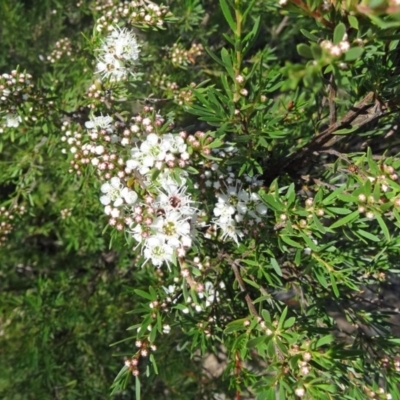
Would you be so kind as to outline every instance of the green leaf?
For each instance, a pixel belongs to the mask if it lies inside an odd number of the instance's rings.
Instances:
[[[261,337],[257,337],[250,340],[246,343],[246,347],[252,349],[260,344],[264,343],[266,339],[266,336],[259,336]]]
[[[333,36],[333,43],[336,45],[340,43],[343,39],[346,32],[346,27],[343,23],[339,23],[335,28]]]
[[[141,384],[138,376],[136,376],[135,379],[135,396],[136,400],[140,400],[141,394]]]
[[[351,27],[357,30],[359,29],[359,25],[358,20],[355,16],[349,15],[348,14],[347,18]]]
[[[319,40],[319,38],[311,33],[304,29],[300,29],[300,32],[307,38],[311,41],[314,42],[318,42]]]
[[[380,242],[380,239],[376,236],[369,232],[365,231],[362,229],[358,229],[356,232],[365,238],[366,238],[375,242]]]
[[[247,321],[246,317],[242,319],[233,321],[227,324],[226,329],[225,327],[224,333],[226,334],[234,332],[245,329],[245,321]]]
[[[216,62],[222,66],[224,66],[224,65],[221,59],[216,55],[207,47],[205,47],[205,49],[208,55]]]
[[[298,248],[302,249],[304,246],[303,246],[297,242],[296,242],[287,236],[283,235],[278,236],[287,244],[291,246],[292,247]]]
[[[258,16],[253,23],[253,27],[251,31],[245,36],[242,42],[245,44],[243,49],[242,52],[244,54],[249,50],[257,38],[259,31],[260,26],[261,18],[262,17]]]
[[[151,353],[149,358],[152,364],[154,370],[157,375],[158,373],[158,369],[155,358],[153,354],[152,355]]]
[[[222,48],[221,53],[221,58],[223,62],[223,64],[226,70],[233,80],[234,78],[235,80],[235,75],[234,73],[232,61],[228,51],[224,48]]]
[[[336,189],[323,200],[322,203],[323,205],[327,205],[333,203],[336,199],[339,194],[342,193],[345,188],[345,186],[342,186]]]
[[[306,58],[308,58],[312,59],[313,58],[313,54],[311,50],[310,46],[307,45],[303,43],[301,43],[296,46],[298,54]]]
[[[287,329],[293,326],[295,323],[296,318],[295,317],[291,317],[289,318],[284,322],[283,327],[283,328]]]
[[[334,274],[330,272],[329,274],[332,287],[334,293],[337,298],[341,297],[337,286],[336,281]]]
[[[391,237],[388,229],[386,224],[380,215],[376,215],[376,218],[378,222],[387,241],[390,241],[391,239]]]
[[[356,219],[359,215],[359,211],[357,210],[346,216],[340,219],[334,223],[330,226],[330,229],[334,229],[338,227],[342,226],[351,222]]]
[[[285,321],[288,310],[288,307],[286,306],[281,315],[278,323],[278,328],[281,329],[282,329],[284,322]]]
[[[325,208],[335,214],[347,215],[348,214],[352,211],[346,208],[330,207]]]
[[[282,272],[280,267],[276,259],[274,258],[270,258],[270,261],[273,268],[278,275],[278,276],[282,276]]]
[[[231,29],[235,34],[236,31],[236,24],[233,18],[227,2],[225,1],[227,0],[220,0],[220,4],[223,14]]]
[[[142,290],[138,289],[134,289],[134,292],[141,297],[142,297],[151,301],[153,301],[157,298]]]
[[[363,54],[364,50],[362,47],[353,47],[346,52],[344,56],[345,61],[353,61],[357,59]]]
[[[350,128],[346,128],[340,129],[336,131],[335,130],[335,135],[345,135],[353,132],[359,128],[357,127],[359,126],[355,125]]]
[[[324,336],[319,339],[318,340],[315,345],[316,348],[321,347],[330,343],[334,341],[335,341],[335,337],[333,335],[329,334],[329,335]]]
[[[311,43],[311,49],[313,57],[316,60],[320,59],[322,55],[322,49],[320,45],[316,43]]]

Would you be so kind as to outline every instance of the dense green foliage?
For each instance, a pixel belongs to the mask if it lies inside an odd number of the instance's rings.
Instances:
[[[400,243],[399,70],[400,5],[394,0],[280,0],[167,0],[163,2],[102,0],[28,1],[0,1],[0,307],[0,397],[6,399],[99,399],[113,397],[124,399],[294,399],[400,399],[399,304]]]

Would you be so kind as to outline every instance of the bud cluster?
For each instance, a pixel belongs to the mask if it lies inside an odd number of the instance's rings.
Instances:
[[[196,86],[196,83],[192,82],[187,88],[182,88],[174,81],[170,81],[167,75],[165,74],[160,75],[155,73],[150,76],[150,84],[154,87],[159,89],[163,98],[172,98],[176,104],[182,106],[191,104],[193,100],[193,90]]]
[[[137,348],[138,347],[139,348],[136,354],[131,358],[129,358],[125,359],[125,365],[131,372],[134,376],[138,376],[139,374],[139,367],[140,357],[144,358],[148,356],[149,355],[149,351],[156,351],[157,349],[155,345],[151,344],[147,341],[136,340],[135,344]]]
[[[347,39],[347,34],[345,34],[345,35],[342,41],[341,41],[337,44],[333,44],[333,42],[329,40],[323,40],[320,44],[321,48],[327,52],[330,56],[337,58],[341,56],[347,52],[350,48],[350,44]]]
[[[15,218],[24,214],[26,210],[24,206],[15,206],[9,210],[4,206],[0,208],[0,247],[4,245],[6,241],[8,235],[12,232],[14,223],[15,223]]]
[[[31,81],[33,77],[29,74],[21,73],[14,69],[10,74],[5,73],[0,76],[0,118],[0,133],[2,133],[5,128],[17,128],[22,121],[22,118],[19,114],[18,110],[34,96],[34,86]]]
[[[189,63],[194,64],[196,63],[196,58],[197,58],[203,55],[204,51],[202,44],[194,43],[190,47],[187,51],[181,43],[175,43],[169,51],[169,57],[172,63],[176,67],[180,67],[189,65]]]
[[[101,81],[96,80],[93,84],[90,85],[86,92],[88,103],[88,107],[92,110],[105,105],[108,107],[115,101],[113,90],[105,88]]]
[[[189,65],[189,63],[194,64],[196,63],[196,58],[203,55],[204,49],[202,44],[198,43],[192,43],[189,50],[186,50],[181,43],[175,43],[169,51],[169,55],[168,56],[171,60],[173,66],[178,67]]]
[[[104,15],[97,20],[96,30],[103,33],[111,30],[112,25],[121,24],[133,26],[137,26],[143,29],[151,27],[154,28],[162,28],[165,24],[172,16],[167,7],[163,5],[158,5],[150,1],[137,0],[133,1],[115,2],[110,1],[102,6],[98,4],[95,10],[102,11]]]
[[[57,61],[58,61],[63,57],[68,57],[68,61],[72,61],[71,62],[75,61],[75,58],[73,57],[72,46],[71,42],[69,38],[62,38],[55,43],[52,52],[46,57],[47,61],[48,61],[53,64]]]

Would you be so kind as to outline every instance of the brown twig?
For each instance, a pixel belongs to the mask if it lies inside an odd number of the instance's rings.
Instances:
[[[283,174],[287,173],[293,176],[298,174],[306,166],[310,159],[310,155],[314,152],[318,152],[327,149],[335,143],[348,137],[348,135],[336,135],[335,132],[345,127],[351,126],[353,124],[359,128],[367,124],[376,119],[388,114],[388,112],[383,113],[377,105],[380,104],[376,99],[374,102],[374,92],[369,92],[361,101],[354,106],[345,114],[341,120],[332,124],[323,131],[315,136],[304,146],[288,156],[283,161],[279,159],[279,164],[273,164],[268,166],[264,173],[263,177],[267,185],[275,179]],[[362,115],[363,118],[356,118]],[[372,108],[373,113],[366,111],[371,111]]]
[[[259,315],[254,305],[250,296],[247,292],[247,290],[238,268],[239,267],[235,264],[238,262],[234,261],[232,263],[232,268],[236,279],[239,285],[240,290],[244,293],[245,293],[245,297],[244,297],[251,314],[258,318],[260,316]]]

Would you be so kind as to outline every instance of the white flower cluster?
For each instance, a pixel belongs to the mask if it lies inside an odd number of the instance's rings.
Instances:
[[[22,117],[17,113],[20,107],[29,100],[33,92],[34,87],[31,82],[32,76],[28,74],[22,73],[14,69],[10,74],[5,73],[0,76],[0,133],[4,132],[5,129],[10,128],[17,128],[22,121]]]
[[[111,81],[118,81],[126,79],[131,67],[139,58],[139,46],[135,35],[130,31],[124,28],[114,27],[103,43],[99,52],[96,70],[101,75],[103,79],[108,79]]]
[[[181,167],[185,166],[186,162],[189,158],[189,154],[187,151],[187,146],[184,139],[177,135],[165,134],[160,137],[154,133],[150,133],[139,147],[132,148],[131,153],[131,157],[127,162],[127,167],[133,170],[137,169],[141,175],[146,175],[153,167],[159,170],[163,169],[165,162],[169,167],[173,167],[177,164]]]
[[[146,199],[149,204],[145,207],[136,207],[134,211],[135,221],[140,222],[132,228],[132,234],[135,240],[142,245],[144,257],[146,261],[151,260],[152,264],[156,266],[161,266],[165,261],[167,264],[173,263],[177,256],[182,258],[185,254],[187,249],[191,247],[196,233],[193,225],[196,219],[197,209],[194,205],[190,195],[186,194],[186,186],[182,185],[172,184],[168,181],[162,181],[158,196],[152,199],[148,198]]]
[[[133,117],[130,127],[121,122],[122,135],[118,134],[118,124],[108,115],[93,116],[85,124],[89,141],[85,143],[83,138],[71,135],[65,138],[74,154],[74,160],[81,160],[81,164],[91,163],[97,170],[102,181],[100,202],[105,206],[105,212],[110,218],[110,224],[120,230],[127,230],[141,247],[145,262],[151,261],[154,266],[173,263],[177,257],[183,257],[190,247],[196,234],[197,208],[187,191],[188,172],[183,169],[190,164],[187,135],[183,132],[179,134],[163,133],[164,119],[149,108],[144,116]]]
[[[245,221],[247,225],[251,226],[261,222],[261,218],[267,214],[267,207],[261,200],[258,194],[254,192],[250,192],[242,189],[241,185],[238,180],[235,186],[226,186],[226,192],[219,193],[217,196],[218,201],[214,209],[214,213],[215,217],[213,221],[222,231],[222,239],[229,238],[238,243],[238,239],[243,237],[243,233],[240,229],[240,224]]]

